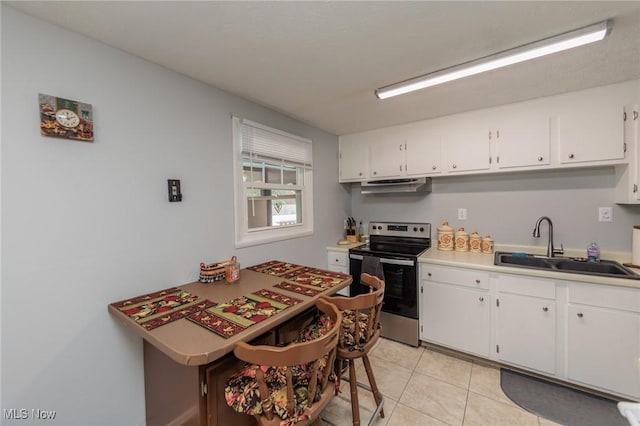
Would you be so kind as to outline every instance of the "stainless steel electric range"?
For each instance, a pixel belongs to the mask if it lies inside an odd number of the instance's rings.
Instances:
[[[360,277],[365,256],[379,259],[383,269],[385,281],[385,292],[381,315],[382,333],[384,337],[414,346],[419,346],[418,303],[418,292],[419,284],[417,258],[431,246],[431,225],[427,223],[372,222],[369,225],[369,244],[349,249],[350,271],[353,278],[353,283],[350,288],[350,295],[366,293],[369,289],[360,283]]]

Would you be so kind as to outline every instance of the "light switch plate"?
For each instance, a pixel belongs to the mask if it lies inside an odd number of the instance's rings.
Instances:
[[[467,220],[467,209],[465,208],[458,208],[458,220]]]
[[[180,180],[174,179],[169,179],[168,182],[168,194],[169,202],[178,202],[182,201],[182,196],[180,186]]]

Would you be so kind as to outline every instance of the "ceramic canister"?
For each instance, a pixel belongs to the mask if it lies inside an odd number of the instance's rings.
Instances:
[[[465,232],[464,228],[459,228],[455,235],[455,251],[465,252],[469,250],[469,233]]]
[[[491,254],[493,253],[494,242],[490,235],[488,235],[482,239],[482,253]]]
[[[454,232],[453,228],[448,225],[448,222],[443,222],[442,226],[437,229],[438,238],[438,242],[437,246],[439,250],[450,251],[454,249]]]
[[[469,240],[469,242],[470,252],[476,253],[480,253],[482,250],[482,238],[477,231],[475,231],[470,235]]]

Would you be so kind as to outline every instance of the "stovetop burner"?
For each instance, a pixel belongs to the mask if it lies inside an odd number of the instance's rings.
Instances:
[[[430,247],[431,243],[431,225],[427,223],[409,223],[387,222],[371,222],[369,226],[370,242],[366,245],[351,249],[350,252],[364,255],[383,256],[383,255],[413,258],[417,257]]]

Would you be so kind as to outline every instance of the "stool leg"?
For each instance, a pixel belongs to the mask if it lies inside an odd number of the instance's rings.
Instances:
[[[367,355],[364,355],[362,359],[365,367],[371,389],[377,406],[379,406],[382,401],[382,396],[378,389],[373,373],[369,359]],[[384,419],[384,411],[382,408],[380,411],[380,416]]]
[[[353,359],[348,360],[349,366],[349,373],[350,389],[352,410],[353,424],[355,426],[360,426],[360,421],[359,406],[357,384],[356,372],[355,367],[355,363]]]

